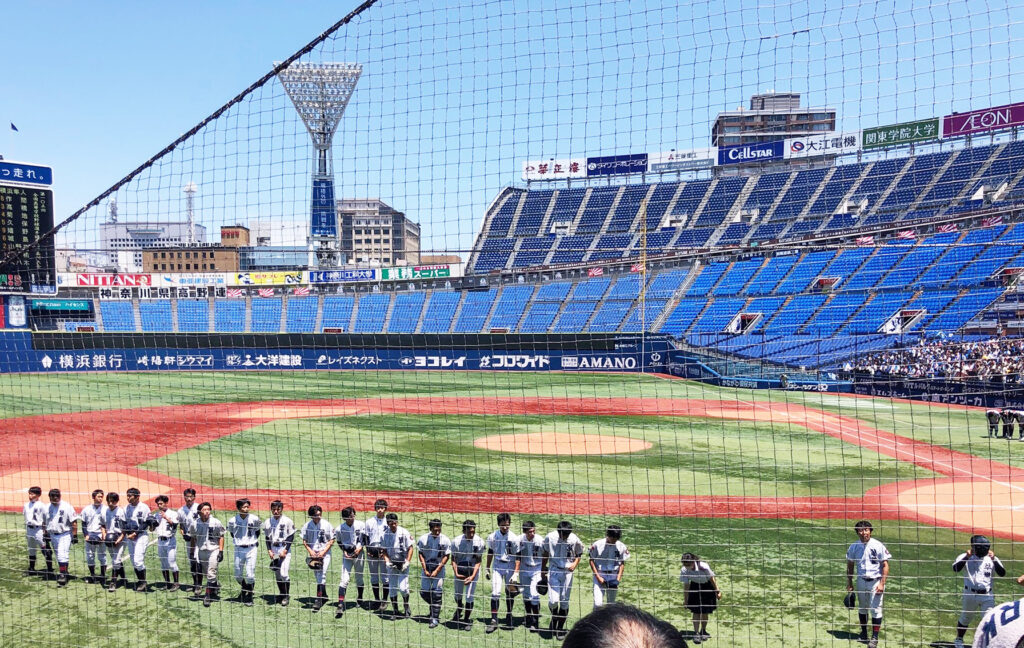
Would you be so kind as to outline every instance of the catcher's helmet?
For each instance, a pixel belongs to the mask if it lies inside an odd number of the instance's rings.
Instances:
[[[991,548],[991,542],[985,535],[975,535],[971,537],[970,542],[975,555],[981,558],[987,556]]]

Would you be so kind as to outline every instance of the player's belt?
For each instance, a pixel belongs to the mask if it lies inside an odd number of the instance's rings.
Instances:
[[[164,542],[169,541],[174,539],[174,538],[173,534],[172,536],[158,536],[158,541]]]
[[[236,543],[236,547],[241,548],[249,548],[257,546],[257,543],[253,543],[247,544]]]
[[[42,525],[30,524],[26,524],[26,528],[31,529],[37,529],[42,528]]]
[[[976,594],[989,594],[991,591],[991,589],[977,589],[967,586],[966,585],[964,589]]]
[[[860,576],[859,578],[864,581],[867,582],[872,582],[878,579],[877,577],[872,577]]]

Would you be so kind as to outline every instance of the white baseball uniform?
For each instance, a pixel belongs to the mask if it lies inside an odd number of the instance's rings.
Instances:
[[[296,530],[293,521],[284,514],[280,518],[270,517],[263,523],[262,530],[273,559],[282,558],[276,569],[272,568],[279,582],[289,582],[289,571],[292,553],[291,548]]]
[[[334,528],[329,522],[322,518],[318,526],[311,520],[306,522],[301,531],[301,537],[313,551],[318,552],[322,551],[334,537]],[[331,549],[322,558],[323,563],[322,568],[314,571],[317,585],[325,585],[331,560]]]
[[[343,589],[347,588],[351,576],[354,575],[357,587],[362,588],[364,584],[363,568],[364,564],[364,552],[360,550],[364,539],[364,525],[362,521],[354,520],[352,526],[343,521],[335,530],[336,543],[343,551],[341,575],[339,587]],[[359,554],[354,558],[349,556],[359,550]]]
[[[562,540],[557,530],[551,532],[544,538],[544,553],[548,560],[549,608],[563,607],[567,610],[571,594],[573,577],[575,572],[567,569],[568,565],[583,555],[584,547],[578,536],[574,533],[570,532],[565,540]]]
[[[26,502],[23,508],[23,512],[26,529],[26,537],[29,559],[35,559],[37,555],[37,551],[42,550],[44,546],[44,534],[46,522],[46,505],[40,499],[33,502]]]
[[[1024,598],[993,607],[985,615],[977,627],[973,642],[973,648],[1016,648],[1024,636]]]
[[[240,512],[229,520],[227,528],[234,544],[234,557],[233,562],[235,579],[240,585],[244,582],[251,584],[255,582],[255,568],[258,549],[259,536],[261,527],[259,517],[250,512],[244,518]]]
[[[53,549],[55,550],[58,564],[68,564],[70,559],[71,533],[71,524],[78,519],[72,506],[65,501],[61,501],[57,504],[49,504],[46,509],[46,531],[49,536]]]
[[[593,560],[599,575],[606,581],[610,579],[617,579],[620,566],[630,558],[630,554],[625,544],[620,541],[613,543],[608,543],[607,538],[602,538],[592,544],[589,551],[589,559]],[[599,583],[596,574],[593,578],[594,606],[599,607],[606,602],[611,603],[615,602],[619,587],[609,587],[605,584]]]
[[[443,533],[436,536],[428,533],[420,537],[416,544],[418,552],[427,566],[439,565],[444,558],[451,556],[452,546],[451,540]],[[421,574],[421,592],[426,593],[436,592],[442,593],[446,568],[442,566],[435,577],[429,577],[426,572]]]
[[[129,505],[125,507],[125,514],[128,522],[134,521],[137,526],[134,539],[127,537],[124,542],[126,552],[130,558],[135,570],[140,571],[145,569],[145,555],[149,542],[149,533],[147,525],[147,521],[151,511],[147,504],[140,501],[138,505]]]
[[[123,507],[116,507],[112,509],[108,508],[104,523],[104,527],[106,531],[105,544],[110,558],[111,564],[115,569],[122,566],[125,544],[121,537],[124,531],[127,518]]]
[[[957,572],[963,571],[963,580],[962,611],[958,621],[960,625],[964,627],[968,626],[979,613],[983,615],[996,604],[993,589],[993,574],[1005,575],[1006,571],[999,558],[987,556],[980,558],[973,554],[961,553],[953,563],[953,570]]]
[[[524,589],[523,596],[525,601],[534,604],[539,603],[540,595],[537,591],[537,586],[541,578],[541,572],[544,538],[535,533],[532,540],[527,539],[526,535],[519,536],[520,581]]]
[[[491,598],[499,598],[506,584],[510,582],[515,572],[515,564],[519,551],[519,536],[510,530],[506,534],[502,534],[499,528],[490,534],[486,541],[487,548],[493,553],[491,587]]]
[[[382,582],[387,582],[386,563],[380,554],[384,533],[388,530],[386,519],[375,515],[367,519],[364,524],[365,542],[367,556],[366,563],[370,573],[371,585],[377,585]]]
[[[882,575],[882,564],[891,559],[891,555],[883,544],[875,538],[871,538],[867,543],[857,541],[851,544],[847,552],[847,560],[855,563],[857,575],[855,587],[858,603],[858,610],[860,614],[869,614],[872,620],[882,619],[883,614],[882,607],[884,594],[875,591]]]
[[[388,581],[391,598],[396,598],[396,592],[400,592],[407,597],[409,593],[409,550],[414,544],[412,536],[404,527],[398,526],[395,531],[387,530],[382,539],[382,546],[391,562],[388,566]],[[395,568],[395,564],[402,564],[400,569]]]
[[[100,565],[105,567],[107,563],[107,558],[102,539],[105,521],[108,510],[107,506],[101,503],[100,505],[90,504],[83,508],[79,515],[83,528],[83,532],[86,538],[84,550],[87,566],[94,566],[98,555]]]
[[[208,585],[217,582],[220,551],[219,546],[220,540],[225,534],[226,530],[222,522],[211,515],[207,522],[203,522],[198,516],[192,529],[193,541],[196,547],[195,558],[199,564],[199,573],[206,576]]]
[[[179,569],[176,563],[177,535],[179,520],[179,513],[171,508],[162,513],[156,512],[161,515],[160,521],[154,532],[157,539],[157,548],[162,570],[178,573]]]
[[[462,534],[455,538],[452,545],[452,561],[455,565],[456,577],[454,581],[454,592],[456,600],[461,602],[464,598],[466,605],[473,603],[475,588],[480,576],[480,569],[468,584],[463,581],[477,564],[481,563],[486,546],[485,541],[477,534],[471,539]]]

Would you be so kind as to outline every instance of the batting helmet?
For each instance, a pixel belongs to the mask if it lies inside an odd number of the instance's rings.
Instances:
[[[991,549],[991,542],[985,535],[975,535],[971,537],[970,542],[975,555],[980,558],[986,557]]]

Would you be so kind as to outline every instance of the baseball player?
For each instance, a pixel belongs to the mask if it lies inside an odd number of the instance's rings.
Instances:
[[[999,437],[1000,410],[993,408],[986,409],[986,416],[988,427],[988,436],[992,438]]]
[[[872,537],[873,527],[869,521],[861,520],[856,523],[854,528],[859,538],[857,542],[852,543],[847,552],[847,591],[856,591],[858,604],[858,612],[861,629],[860,640],[868,642],[868,648],[877,648],[878,638],[883,615],[882,608],[885,585],[889,572],[889,562],[891,555],[883,544]],[[870,641],[867,634],[869,614],[872,626],[872,633]],[[853,582],[856,573],[856,584]]]
[[[345,610],[345,598],[351,575],[354,574],[357,586],[357,601],[361,601],[363,593],[363,555],[364,523],[355,519],[355,509],[350,506],[343,509],[341,513],[343,521],[335,530],[336,544],[342,549],[343,555],[341,575],[338,591],[338,607],[336,613],[336,618],[342,617]]]
[[[82,522],[82,533],[85,545],[85,558],[90,575],[85,579],[87,583],[105,583],[107,558],[103,543],[104,537],[104,524],[108,507],[103,503],[104,493],[101,489],[93,490],[91,495],[93,502],[83,508],[78,517]],[[101,575],[98,581],[95,575],[95,566],[98,555],[100,565]]]
[[[470,519],[466,519],[462,526],[463,533],[455,538],[452,547],[452,560],[455,570],[454,593],[456,604],[456,610],[452,619],[456,626],[469,631],[472,625],[471,613],[473,608],[473,599],[482,561],[484,551],[486,547],[485,542],[476,535],[476,523]]]
[[[307,565],[314,571],[317,585],[316,596],[312,606],[312,612],[318,612],[327,601],[326,580],[331,560],[331,549],[335,541],[334,527],[327,521],[322,519],[322,508],[318,505],[313,505],[308,508],[307,513],[310,519],[304,525],[301,532],[303,544],[308,554],[306,561]]]
[[[409,602],[409,569],[415,543],[410,533],[403,527],[399,526],[397,514],[391,512],[386,515],[388,529],[382,538],[382,547],[384,551],[384,558],[387,564],[388,584],[393,612],[393,617],[398,619],[399,613],[397,596],[400,592],[404,600],[404,614],[406,618],[411,617],[411,610]]]
[[[126,584],[123,562],[125,531],[127,520],[124,508],[119,506],[119,493],[111,492],[106,495],[107,509],[104,524],[104,540],[111,567],[111,575],[107,591],[114,592],[119,584],[119,578],[121,584]]]
[[[57,579],[58,587],[64,587],[68,581],[68,568],[70,556],[70,545],[78,542],[77,533],[77,516],[72,506],[66,502],[61,501],[61,491],[55,488],[49,491],[48,495],[50,503],[46,510],[46,531],[56,555],[59,572]]]
[[[234,576],[241,588],[239,599],[244,605],[249,607],[253,606],[255,578],[255,570],[260,530],[260,518],[254,514],[250,513],[251,502],[247,497],[236,500],[237,513],[228,523],[228,531],[232,538],[234,545]]]
[[[1014,426],[1017,418],[1014,416],[1013,411],[1008,408],[1003,408],[1000,413],[1002,424],[1002,438],[1007,439],[1012,439],[1014,431]]]
[[[536,534],[536,527],[533,521],[525,521],[522,526],[523,533],[519,538],[519,579],[522,585],[525,613],[524,625],[531,631],[535,632],[539,631],[540,597],[543,592],[538,590],[542,575],[543,538]]]
[[[186,546],[186,551],[188,555],[193,591],[196,595],[200,594],[203,577],[193,553],[187,550],[191,543],[192,529],[196,522],[198,511],[198,505],[196,501],[196,491],[192,488],[188,488],[183,491],[184,505],[178,509],[179,526],[183,541]]]
[[[959,555],[953,563],[953,570],[957,573],[964,572],[963,580],[962,611],[957,623],[957,636],[954,642],[955,648],[963,648],[964,644],[963,639],[966,633],[968,626],[979,613],[983,615],[995,605],[993,589],[993,573],[999,576],[1005,576],[1007,570],[991,550],[991,542],[984,535],[973,535],[970,540],[970,547],[968,551]]]
[[[387,529],[387,523],[385,518],[389,503],[384,499],[377,499],[374,505],[375,515],[367,519],[364,524],[365,540],[366,564],[370,572],[370,580],[374,596],[374,602],[370,609],[377,610],[382,608],[383,604],[388,598],[388,586],[386,574],[386,564],[382,556],[381,544],[383,536]],[[383,599],[381,595],[381,588],[383,588]]]
[[[589,562],[593,575],[594,606],[599,607],[606,602],[614,603],[616,599],[619,585],[621,581],[626,561],[630,558],[629,550],[621,540],[622,531],[619,525],[609,525],[606,531],[606,536],[592,544],[589,550]]]
[[[287,606],[289,602],[290,581],[289,570],[291,559],[291,548],[296,530],[293,521],[283,514],[283,502],[276,500],[271,503],[271,516],[263,523],[263,531],[270,560],[270,566],[275,575],[279,594],[274,601],[283,606]]]
[[[156,519],[155,532],[157,540],[157,550],[161,565],[163,580],[168,591],[178,591],[180,587],[179,582],[179,570],[176,560],[177,538],[177,530],[179,523],[179,512],[168,508],[169,496],[161,495],[155,499],[156,511],[154,515]]]
[[[1018,428],[1019,434],[1018,441],[1024,441],[1024,410],[1016,409],[1011,411]]]
[[[45,538],[46,507],[40,500],[42,492],[41,487],[33,486],[28,489],[28,500],[23,507],[23,512],[26,530],[26,539],[28,551],[28,569],[25,575],[37,575],[36,567],[37,551],[42,551],[46,565],[46,573],[50,575],[53,571],[52,562],[52,553]]]
[[[510,531],[511,517],[508,513],[500,513],[497,517],[498,528],[488,536],[486,543],[488,548],[486,564],[486,577],[491,578],[491,596],[490,603],[491,619],[485,632],[492,633],[498,628],[498,614],[503,588],[506,593],[506,629],[512,629],[512,613],[515,595],[519,592],[517,587],[519,564],[519,538],[515,533]]]
[[[145,556],[149,543],[150,517],[151,511],[147,504],[140,501],[141,491],[137,488],[130,488],[126,491],[128,504],[125,508],[126,522],[126,528],[125,551],[132,562],[137,579],[136,591],[143,593],[146,589],[146,579]]]
[[[1024,598],[993,607],[986,613],[976,629],[973,641],[973,648],[1017,648],[1024,639]],[[1023,576],[1017,580],[1019,584],[1024,580]]]
[[[421,578],[420,595],[429,607],[429,628],[433,629],[438,626],[443,600],[443,583],[445,575],[445,566],[451,558],[451,540],[442,533],[442,522],[435,518],[428,522],[429,532],[420,537],[416,544],[422,573]]]
[[[574,532],[570,522],[564,520],[559,522],[555,530],[549,533],[544,539],[542,565],[542,577],[547,574],[549,606],[552,616],[549,628],[557,639],[562,640],[567,633],[565,626],[568,614],[574,573],[584,552],[583,544]]]
[[[191,533],[190,549],[196,560],[201,574],[205,574],[207,585],[203,605],[209,608],[213,600],[217,599],[219,594],[218,567],[224,556],[224,538],[226,530],[222,522],[212,515],[212,505],[208,502],[204,502],[199,505],[197,517]]]

